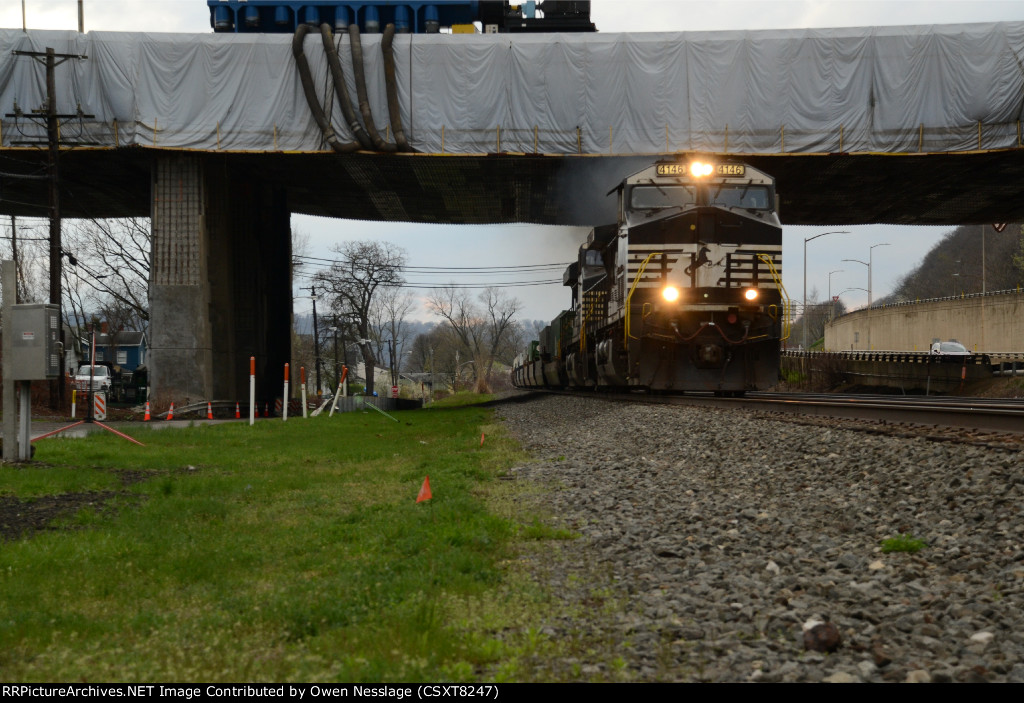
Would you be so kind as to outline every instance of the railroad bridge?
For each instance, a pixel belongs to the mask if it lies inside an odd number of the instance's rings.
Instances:
[[[1023,217],[1024,22],[945,26],[638,34],[321,36],[314,30],[300,42],[281,35],[231,34],[190,35],[0,30],[0,213],[45,216],[49,206],[45,179],[32,179],[46,163],[46,129],[27,114],[47,101],[45,72],[37,62],[14,51],[81,55],[54,69],[55,112],[63,114],[60,138],[60,214],[64,217],[151,216],[154,230],[150,289],[152,386],[158,401],[237,397],[244,393],[248,355],[273,374],[290,357],[290,213],[406,222],[600,224],[614,219],[614,202],[605,195],[626,174],[655,160],[694,152],[744,160],[777,176],[784,223],[827,225],[872,223],[955,224],[1007,221]]]

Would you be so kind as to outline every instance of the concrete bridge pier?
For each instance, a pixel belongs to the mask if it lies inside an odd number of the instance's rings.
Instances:
[[[160,412],[174,402],[179,405],[210,400],[248,400],[249,356],[257,360],[257,395],[261,403],[280,394],[283,368],[291,354],[291,253],[289,213],[283,188],[273,188],[251,175],[233,170],[219,157],[168,155],[155,158],[152,170],[152,245],[150,285],[151,343],[147,364],[150,369],[151,398]]]

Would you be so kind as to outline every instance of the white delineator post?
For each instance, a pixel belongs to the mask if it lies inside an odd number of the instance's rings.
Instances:
[[[304,366],[300,366],[301,398],[303,418],[308,418],[306,381],[305,370]]]
[[[250,356],[250,379],[249,388],[250,392],[249,415],[249,423],[251,427],[254,423],[255,417],[255,356]]]
[[[342,378],[339,382],[337,391],[335,392],[330,412],[328,417],[332,417],[336,409],[338,398],[343,388],[343,384],[347,384],[347,366],[343,366]]]
[[[289,371],[290,367],[289,363],[285,363],[284,368],[284,388],[283,392],[282,415],[283,421],[286,421],[288,416],[289,394]]]

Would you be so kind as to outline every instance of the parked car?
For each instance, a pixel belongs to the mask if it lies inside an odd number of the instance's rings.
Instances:
[[[112,385],[113,378],[110,368],[104,365],[84,365],[79,367],[74,380],[74,385],[75,389],[81,392],[87,392],[89,389],[90,378],[92,378],[92,390],[95,392],[108,392]]]
[[[953,340],[945,342],[936,341],[932,343],[930,350],[932,354],[947,356],[966,356],[972,353],[962,344]]]

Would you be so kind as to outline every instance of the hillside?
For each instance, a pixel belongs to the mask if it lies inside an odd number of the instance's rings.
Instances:
[[[928,252],[918,267],[905,275],[896,285],[892,294],[875,301],[876,305],[982,292],[983,288],[988,291],[1011,289],[1024,284],[1024,225],[1013,223],[1007,225],[1003,232],[997,233],[991,225],[962,225],[955,228]],[[985,268],[982,276],[982,230],[984,230]]]

